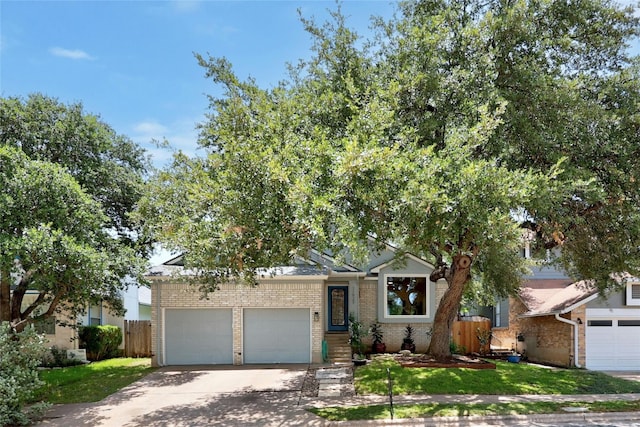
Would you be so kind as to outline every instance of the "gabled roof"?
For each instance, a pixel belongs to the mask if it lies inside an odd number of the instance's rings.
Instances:
[[[410,259],[418,263],[426,266],[433,270],[434,266],[427,261],[421,258],[410,253],[403,254],[406,258]],[[370,272],[377,274],[383,269],[394,264],[397,260],[393,259],[391,260],[376,266],[370,269]]]
[[[271,268],[259,269],[258,273],[262,278],[281,277],[299,277],[320,276],[330,274],[337,276],[345,276],[378,274],[380,270],[397,262],[393,255],[399,250],[390,244],[385,244],[386,252],[381,256],[372,258],[370,266],[359,268],[347,262],[339,262],[330,253],[318,251],[314,249],[310,250],[307,257],[295,256],[291,265]],[[184,270],[184,255],[180,254],[159,265],[153,267],[146,272],[147,276],[169,276],[177,274],[182,275],[191,275],[195,272]],[[403,257],[433,269],[433,265],[424,259],[409,253],[404,253]]]
[[[584,280],[572,283],[565,280],[531,280],[522,287],[519,294],[521,299],[528,309],[528,311],[519,317],[530,317],[543,316],[567,313],[584,304],[596,298],[598,294],[596,289],[591,281]]]

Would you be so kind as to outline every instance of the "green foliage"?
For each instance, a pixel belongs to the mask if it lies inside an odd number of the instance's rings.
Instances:
[[[377,320],[373,322],[372,322],[369,329],[369,335],[371,335],[373,344],[376,344],[383,343],[384,332],[382,328],[382,326]]]
[[[476,336],[480,344],[480,352],[483,354],[487,353],[489,349],[489,345],[492,337],[492,333],[491,329],[486,329],[476,328]]]
[[[123,338],[122,332],[119,327],[111,325],[100,325],[96,326],[84,326],[79,329],[79,337],[81,341],[81,347],[86,349],[87,353],[87,358],[94,361],[117,357],[120,355],[118,350]]]
[[[147,161],[142,150],[93,116],[84,113],[80,104],[64,105],[54,99],[39,95],[32,95],[27,100],[0,97],[0,204],[3,208],[0,225],[0,319],[13,322],[13,326],[20,329],[29,323],[45,320],[60,310],[74,319],[90,304],[103,301],[116,313],[123,313],[120,291],[124,288],[123,279],[128,276],[143,282],[145,243],[129,215],[141,194],[143,185],[142,174],[146,172]],[[28,305],[24,300],[27,289],[39,292],[36,300]],[[10,282],[9,277],[17,277],[17,283]],[[15,283],[16,289],[8,290]]]
[[[39,366],[50,368],[57,367],[61,367],[74,366],[83,364],[83,361],[75,358],[69,358],[65,349],[52,346],[49,351],[45,353]]]
[[[32,328],[28,328],[19,333],[12,329],[8,322],[1,322],[0,328],[0,425],[26,425],[42,414],[47,407],[46,404],[34,405],[25,410],[25,405],[30,402],[34,395],[35,390],[42,384],[38,377],[37,367],[46,350],[44,346],[44,338],[36,334]]]
[[[414,344],[414,340],[413,336],[414,332],[414,329],[409,323],[405,328],[403,340],[403,343],[408,344]]]
[[[97,402],[150,373],[156,369],[150,367],[150,359],[140,358],[116,358],[83,365],[42,371],[40,375],[45,384],[38,391],[36,400],[45,400],[55,404],[81,403],[88,402]]]
[[[436,268],[430,280],[446,279],[451,300],[436,311],[432,346],[448,347],[448,319],[455,315],[465,290],[468,297],[503,297],[516,292],[529,266],[519,254],[524,227],[530,228],[542,248],[562,247],[558,261],[575,278],[592,278],[603,291],[612,285],[612,271],[640,275],[640,195],[636,181],[640,178],[639,128],[640,76],[637,59],[629,57],[625,44],[640,33],[632,8],[622,9],[607,1],[584,1],[577,5],[550,1],[468,2],[403,1],[390,22],[375,21],[376,37],[363,42],[349,27],[339,8],[325,24],[301,20],[312,38],[312,57],[293,66],[287,80],[272,89],[259,88],[254,80],[240,81],[227,59],[196,56],[207,77],[223,88],[221,98],[210,97],[211,114],[201,126],[200,144],[206,151],[206,158],[192,159],[178,154],[173,165],[151,179],[150,190],[140,204],[139,216],[153,218],[146,230],[173,250],[186,251],[185,266],[200,273],[205,294],[232,277],[256,284],[256,269],[289,263],[294,255],[305,256],[312,247],[357,264],[388,242],[432,261]],[[463,258],[472,261],[467,273],[455,261]]]
[[[81,103],[63,104],[56,99],[40,94],[33,94],[24,99],[14,97],[0,98],[0,139],[2,145],[21,149],[30,159],[59,164],[68,171],[87,193],[100,203],[109,220],[109,224],[126,242],[131,243],[131,231],[136,229],[137,225],[132,222],[129,215],[143,191],[143,176],[149,168],[149,161],[143,149],[124,136],[118,134],[98,116],[86,113]]]
[[[457,354],[462,355],[467,354],[466,346],[462,345],[458,346],[455,342],[451,341],[449,345],[449,347],[451,354]]]
[[[351,347],[354,354],[359,355],[364,353],[364,344],[362,341],[367,334],[361,322],[355,319],[354,315],[351,312],[349,315],[349,331],[350,337],[349,342]]]

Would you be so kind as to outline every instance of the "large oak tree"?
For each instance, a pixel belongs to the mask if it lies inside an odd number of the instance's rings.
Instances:
[[[30,323],[43,320],[62,312],[73,317],[84,311],[89,304],[104,301],[117,313],[123,313],[121,292],[126,286],[125,278],[140,279],[145,267],[146,244],[140,239],[139,226],[131,220],[130,214],[142,193],[148,161],[141,149],[125,137],[118,135],[96,116],[84,112],[81,104],[65,105],[52,98],[37,94],[25,100],[14,98],[0,98],[0,321],[9,321],[18,331]],[[25,298],[28,293],[34,294],[34,298]]]
[[[291,65],[289,78],[270,90],[259,87],[254,80],[240,81],[226,59],[197,55],[209,78],[224,88],[224,96],[211,99],[211,115],[201,128],[201,144],[208,152],[207,158],[176,157],[175,165],[155,177],[139,213],[156,219],[149,229],[171,249],[186,251],[185,263],[201,272],[204,291],[214,290],[219,281],[238,276],[250,280],[257,268],[282,264],[314,247],[359,260],[388,241],[434,262],[433,281],[445,279],[448,286],[435,315],[429,352],[436,357],[448,357],[450,329],[465,292],[480,288],[484,294],[503,296],[516,291],[527,268],[519,253],[524,226],[533,231],[540,249],[561,247],[557,261],[574,277],[594,279],[603,292],[616,285],[611,273],[640,274],[640,228],[638,178],[640,172],[639,131],[640,78],[637,59],[628,57],[625,43],[638,34],[638,20],[631,9],[621,9],[609,1],[503,0],[476,2],[457,0],[401,2],[392,21],[375,20],[378,35],[364,42],[349,28],[338,8],[324,25],[301,19],[312,39],[313,58]]]

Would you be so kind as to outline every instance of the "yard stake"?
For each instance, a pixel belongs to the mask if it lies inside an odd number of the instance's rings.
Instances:
[[[391,377],[390,368],[387,368],[388,383],[389,397],[389,403],[391,419],[393,420],[394,416],[393,405],[393,394],[392,389],[393,385],[393,381]]]

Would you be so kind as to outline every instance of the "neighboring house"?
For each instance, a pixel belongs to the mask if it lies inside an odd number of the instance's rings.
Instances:
[[[151,320],[151,289],[145,286],[140,286],[130,285],[127,290],[123,295],[124,306],[126,310],[124,320]]]
[[[187,284],[189,273],[183,270],[181,255],[151,269],[148,274],[151,283],[152,305],[152,363],[156,366],[202,364],[307,363],[323,362],[323,341],[327,342],[331,336],[348,334],[348,318],[351,313],[366,328],[377,319],[381,323],[387,351],[399,351],[407,323],[415,328],[414,336],[418,351],[426,351],[429,340],[427,333],[431,327],[438,302],[446,289],[446,282],[433,283],[428,278],[434,267],[424,260],[408,254],[401,262],[395,261],[394,249],[388,245],[386,250],[372,256],[367,266],[340,265],[328,255],[313,251],[306,260],[299,259],[291,265],[262,272],[256,287],[225,283],[204,299],[196,287]]]
[[[622,291],[613,293],[606,298],[601,297],[588,281],[574,281],[558,270],[551,268],[536,268],[521,288],[519,295],[498,302],[495,306],[480,312],[493,321],[492,347],[514,349],[520,352],[525,352],[530,361],[568,367],[582,367],[593,370],[640,370],[640,280],[629,279]]]
[[[45,335],[48,345],[64,349],[79,349],[76,329],[62,325],[60,322],[71,325],[77,323],[84,326],[89,325],[115,325],[124,330],[124,320],[151,320],[150,300],[151,301],[150,288],[131,285],[122,295],[127,312],[124,317],[112,315],[105,305],[99,304],[89,306],[85,314],[76,319],[62,313],[57,313],[45,321],[35,324],[36,331]],[[38,297],[36,292],[27,291],[23,304],[27,305]]]

